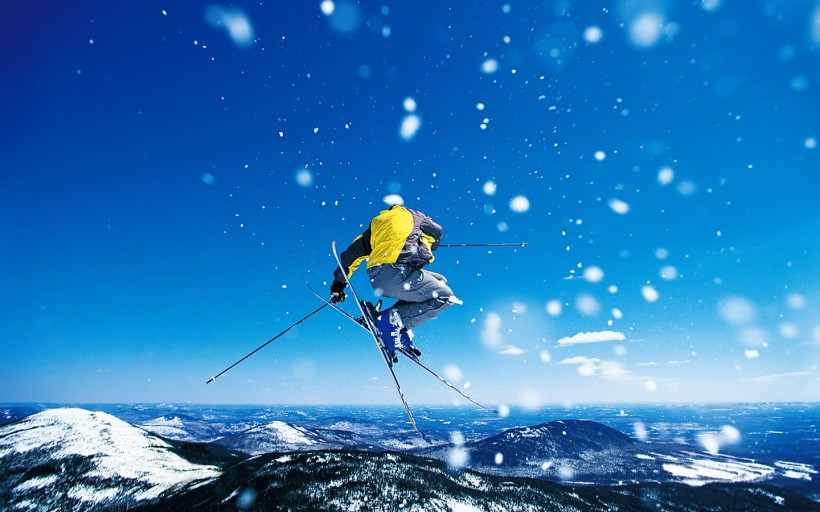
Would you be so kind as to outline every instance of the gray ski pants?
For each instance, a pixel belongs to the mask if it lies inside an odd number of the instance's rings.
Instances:
[[[377,295],[393,298],[399,300],[390,308],[395,308],[399,313],[406,329],[411,329],[437,316],[447,308],[452,303],[440,301],[453,295],[452,290],[448,287],[446,278],[440,274],[401,264],[383,264],[367,269],[373,287]]]

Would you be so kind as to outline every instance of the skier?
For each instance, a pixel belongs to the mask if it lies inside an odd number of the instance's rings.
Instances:
[[[376,323],[391,359],[396,362],[395,347],[401,348],[418,358],[422,353],[412,345],[412,329],[437,316],[454,303],[461,303],[447,285],[447,280],[440,274],[422,268],[435,260],[431,252],[437,249],[442,236],[442,227],[421,212],[399,205],[394,205],[371,220],[367,229],[352,242],[340,256],[341,262],[349,278],[363,261],[367,259],[367,272],[376,294],[396,299],[396,303],[386,310],[378,312],[371,308]],[[346,281],[341,269],[337,268],[330,288],[332,304],[344,302]]]

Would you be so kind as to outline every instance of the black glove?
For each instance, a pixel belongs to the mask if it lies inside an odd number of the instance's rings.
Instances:
[[[334,280],[330,288],[330,302],[334,304],[340,304],[344,302],[346,296],[344,292],[344,288],[346,287],[346,283]]]

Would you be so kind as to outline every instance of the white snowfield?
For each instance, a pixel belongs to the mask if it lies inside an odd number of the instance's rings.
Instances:
[[[690,458],[680,458],[657,454],[658,458],[667,462],[662,465],[663,469],[673,475],[682,479],[684,483],[694,486],[698,486],[713,482],[748,482],[765,479],[774,475],[776,471],[773,467],[747,460],[741,460],[726,456],[709,458],[704,454],[690,453]]]
[[[279,441],[295,445],[308,445],[317,444],[316,440],[312,438],[307,430],[301,427],[291,425],[281,421],[273,421],[262,427],[273,433]]]
[[[106,413],[70,408],[62,408],[45,411],[0,428],[0,459],[15,453],[23,453],[43,449],[51,460],[79,455],[90,460],[94,468],[85,476],[114,480],[124,478],[144,484],[136,486],[99,488],[75,481],[67,494],[80,501],[99,503],[121,494],[136,500],[154,499],[173,486],[204,483],[220,476],[220,471],[216,467],[193,464],[170,451],[171,446],[163,440]],[[18,484],[19,490],[35,488],[54,483],[56,476],[41,476]]]
[[[171,439],[189,441],[196,441],[195,437],[186,432],[184,423],[179,417],[160,417],[155,419],[140,423],[140,427],[152,433]]]

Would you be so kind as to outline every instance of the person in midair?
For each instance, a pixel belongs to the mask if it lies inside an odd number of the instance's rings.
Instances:
[[[339,255],[348,280],[363,261],[367,259],[367,272],[376,295],[398,299],[389,309],[374,313],[376,326],[380,331],[389,355],[396,362],[395,347],[401,347],[416,358],[422,354],[412,343],[412,329],[437,316],[452,304],[461,302],[450,289],[444,276],[422,268],[434,261],[433,251],[438,248],[443,232],[442,227],[422,212],[399,205],[395,205],[373,218],[364,232],[355,238],[348,248]],[[347,283],[342,269],[336,268],[330,290],[332,303],[342,303],[345,298],[344,290]]]

